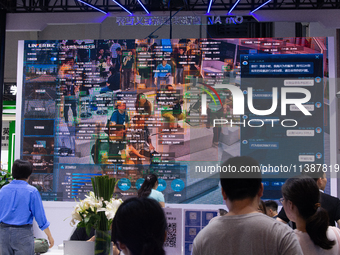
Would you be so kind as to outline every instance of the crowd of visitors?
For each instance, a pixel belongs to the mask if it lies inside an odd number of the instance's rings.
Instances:
[[[192,248],[192,255],[247,254],[272,254],[336,255],[340,254],[340,229],[334,226],[340,219],[340,202],[338,198],[332,197],[323,193],[327,180],[324,175],[312,175],[304,174],[287,180],[282,187],[282,197],[280,201],[284,208],[278,213],[278,204],[274,201],[261,201],[264,189],[260,173],[244,173],[241,178],[235,173],[220,173],[220,179],[222,196],[229,211],[224,210],[199,232],[194,240]],[[112,240],[116,248],[116,252],[122,255],[162,255],[166,254],[163,246],[167,235],[167,222],[163,209],[164,205],[164,197],[162,193],[156,190],[158,186],[158,177],[154,174],[148,174],[139,190],[138,197],[128,199],[119,207],[112,224]],[[37,220],[39,227],[46,232],[51,248],[54,243],[44,211],[38,191],[27,183],[28,179],[32,172],[32,166],[28,161],[16,160],[13,166],[13,175],[15,180],[0,190],[0,228],[0,254],[5,255],[20,254],[33,254],[33,240],[32,223],[33,217]],[[259,167],[258,161],[247,156],[229,158],[222,166],[230,166],[240,170],[243,166]],[[80,230],[72,235],[72,240],[86,240],[92,237],[79,233]],[[16,241],[19,233],[27,235],[24,246]],[[295,222],[293,229],[287,222]]]

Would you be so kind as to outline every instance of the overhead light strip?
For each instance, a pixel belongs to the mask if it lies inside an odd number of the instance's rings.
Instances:
[[[210,12],[213,0],[210,0],[208,7],[207,14],[210,14]]]
[[[104,11],[86,2],[81,0],[77,0],[77,1],[86,5],[94,9],[95,10],[96,10],[105,14],[106,14],[108,13]]]
[[[229,10],[228,14],[230,14],[240,1],[241,0],[237,0],[230,10]]]
[[[269,0],[267,1],[263,4],[252,11],[250,12],[251,14],[258,10],[270,2],[272,0]]]
[[[150,13],[142,3],[140,0],[137,0],[138,2],[142,7],[145,11],[146,12],[148,13],[146,14],[150,14]]]
[[[129,11],[122,5],[118,2],[114,0],[112,0],[113,2],[119,6],[124,10],[130,14],[130,15],[134,15]]]

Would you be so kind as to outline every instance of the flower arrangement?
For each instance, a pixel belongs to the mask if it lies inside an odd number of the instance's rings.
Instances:
[[[73,211],[72,214],[71,226],[76,225],[76,221],[79,221],[77,225],[79,227],[84,227],[88,235],[92,228],[102,231],[107,231],[109,230],[118,207],[124,202],[120,199],[113,198],[113,194],[116,181],[114,178],[110,178],[107,176],[99,176],[91,179],[93,188],[94,191],[89,193],[84,200],[80,200]]]

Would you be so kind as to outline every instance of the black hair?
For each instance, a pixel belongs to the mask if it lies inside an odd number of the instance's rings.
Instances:
[[[271,200],[266,201],[264,202],[267,209],[270,209],[274,211],[277,211],[278,207],[278,205],[275,201]]]
[[[219,215],[222,216],[226,215],[228,212],[227,210],[223,209],[218,209],[219,211]]]
[[[145,98],[146,100],[143,106],[142,104],[141,106],[140,101],[141,96],[146,95],[143,93],[139,93],[136,98],[135,105],[136,111],[139,113],[143,113],[141,114],[148,113],[146,114],[151,115],[151,106],[150,108],[151,103]]]
[[[265,204],[263,200],[260,200],[259,207],[258,209],[261,210],[262,213],[267,214],[267,209]]]
[[[127,246],[133,255],[166,255],[163,246],[166,235],[167,224],[164,212],[159,204],[156,200],[145,198],[138,198],[134,197],[126,200],[118,209],[114,218],[112,225],[112,240],[118,247],[118,242]]]
[[[121,48],[119,47],[115,50],[117,51],[121,51]]]
[[[302,176],[307,176],[313,178],[315,182],[317,182],[319,178],[323,178],[324,176],[324,172],[322,171],[317,171],[322,169],[317,169],[317,167],[315,166],[306,164],[303,169],[302,172]],[[313,170],[313,166],[314,167],[316,168],[314,172]]]
[[[257,194],[261,187],[261,183],[262,181],[260,168],[258,162],[254,159],[248,156],[243,156],[237,157],[230,158],[225,162],[221,166],[220,180],[222,188],[230,201],[238,200],[242,200],[248,198],[254,198]],[[253,170],[250,172],[242,172],[245,168]],[[236,171],[224,171],[229,168]]]
[[[152,189],[155,185],[158,180],[157,176],[154,174],[151,174],[147,175],[141,187],[138,191],[138,197],[148,197],[150,194]]]
[[[14,161],[12,168],[12,172],[13,178],[18,180],[27,179],[32,173],[32,165],[29,161],[20,159],[18,159]]]
[[[311,177],[299,176],[301,177],[292,178],[288,179],[282,187],[282,192],[284,199],[289,200],[297,207],[299,214],[306,222],[306,230],[313,243],[318,246],[324,249],[331,249],[335,242],[328,239],[326,234],[328,227],[329,223],[329,219],[327,211],[319,206],[320,192],[315,181]]]

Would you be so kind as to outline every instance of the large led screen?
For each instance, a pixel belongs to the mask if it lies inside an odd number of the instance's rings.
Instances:
[[[156,173],[160,178],[158,190],[164,193],[166,203],[222,204],[219,183],[220,162],[234,156],[248,155],[257,159],[261,166],[265,188],[264,199],[278,199],[281,195],[280,190],[287,173],[298,174],[307,163],[316,165],[329,164],[327,153],[329,148],[328,63],[327,38],[259,38],[255,39],[171,39],[24,41],[22,51],[22,81],[20,157],[31,161],[34,168],[30,183],[38,188],[44,200],[69,201],[83,197],[91,188],[91,177],[104,174],[117,178],[116,194],[123,197],[135,196],[148,173]]]

